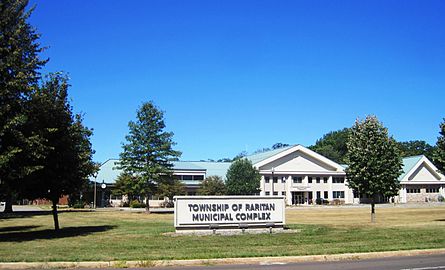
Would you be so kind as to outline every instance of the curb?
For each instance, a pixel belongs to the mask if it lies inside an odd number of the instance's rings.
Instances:
[[[426,249],[424,250],[390,251],[382,252],[358,253],[352,253],[325,255],[291,256],[279,257],[260,257],[205,259],[181,260],[175,260],[119,261],[107,261],[75,262],[20,262],[0,263],[0,269],[21,269],[42,268],[46,269],[51,268],[119,268],[133,267],[144,268],[163,266],[193,266],[235,264],[267,264],[292,263],[322,261],[336,261],[359,260],[381,258],[399,257],[410,256],[428,255],[445,254],[445,249]]]

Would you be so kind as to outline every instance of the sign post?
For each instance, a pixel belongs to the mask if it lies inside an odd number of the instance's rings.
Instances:
[[[284,197],[280,196],[174,196],[175,205],[174,224],[177,232],[195,231],[202,230],[211,230],[214,232],[218,229],[240,229],[243,231],[247,229],[270,228],[282,228],[285,224],[285,202]]]

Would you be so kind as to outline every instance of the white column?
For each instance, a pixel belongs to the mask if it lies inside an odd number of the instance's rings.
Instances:
[[[292,177],[290,174],[287,179],[285,188],[286,194],[286,203],[287,205],[291,205],[292,203],[291,189],[292,181]]]

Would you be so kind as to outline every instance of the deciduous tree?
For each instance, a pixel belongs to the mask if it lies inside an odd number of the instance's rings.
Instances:
[[[0,0],[0,7],[0,131],[0,196],[6,200],[5,212],[12,212],[12,194],[19,185],[18,180],[28,175],[37,168],[28,163],[32,156],[39,154],[34,146],[40,143],[40,138],[34,134],[26,131],[24,127],[27,121],[26,104],[29,100],[32,90],[37,86],[40,76],[39,69],[47,62],[38,57],[43,50],[38,42],[39,36],[34,28],[29,24],[28,20],[32,10],[26,11],[28,0]]]
[[[123,146],[123,151],[120,155],[120,160],[119,167],[127,173],[137,175],[142,184],[140,190],[145,192],[147,211],[149,213],[149,196],[156,193],[160,184],[166,181],[172,173],[173,161],[177,161],[181,154],[181,152],[174,150],[173,133],[165,131],[164,113],[160,110],[151,102],[146,102],[141,106],[137,112],[137,120],[129,122],[129,133],[126,137],[126,142]]]
[[[315,145],[308,147],[312,150],[338,163],[343,164],[345,163],[345,158],[347,151],[347,145],[346,145],[350,132],[349,128],[345,128],[337,131],[332,131],[326,134],[320,139],[316,141]]]
[[[360,194],[364,194],[371,199],[371,221],[375,223],[375,200],[376,196],[381,195],[388,197],[397,195],[400,186],[398,178],[402,171],[402,161],[399,154],[396,143],[393,138],[388,136],[388,131],[379,121],[376,116],[369,116],[363,121],[357,120],[351,130],[347,144],[347,157],[348,167],[346,171],[348,181],[347,185],[352,189]]]
[[[225,195],[226,193],[226,187],[224,182],[220,176],[208,176],[207,178],[202,181],[199,189],[198,190],[198,194],[201,195]]]
[[[45,198],[51,201],[52,205],[55,230],[59,230],[57,203],[62,196],[81,191],[88,183],[88,177],[92,175],[98,167],[92,160],[93,150],[89,140],[93,132],[82,124],[82,115],[72,113],[72,108],[68,101],[68,86],[67,77],[61,74],[52,74],[33,95],[29,106],[30,116],[30,128],[36,132],[44,140],[45,153],[35,160],[35,165],[40,168],[24,178],[20,191],[23,196],[30,199]]]
[[[232,195],[253,195],[259,193],[260,189],[260,181],[261,177],[257,169],[254,168],[251,162],[247,159],[243,158],[235,161],[230,166],[226,176],[227,180],[226,181],[227,194]]]

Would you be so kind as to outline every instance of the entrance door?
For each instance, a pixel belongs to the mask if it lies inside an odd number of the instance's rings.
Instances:
[[[295,205],[303,204],[305,203],[305,199],[304,192],[292,192],[292,204]]]

